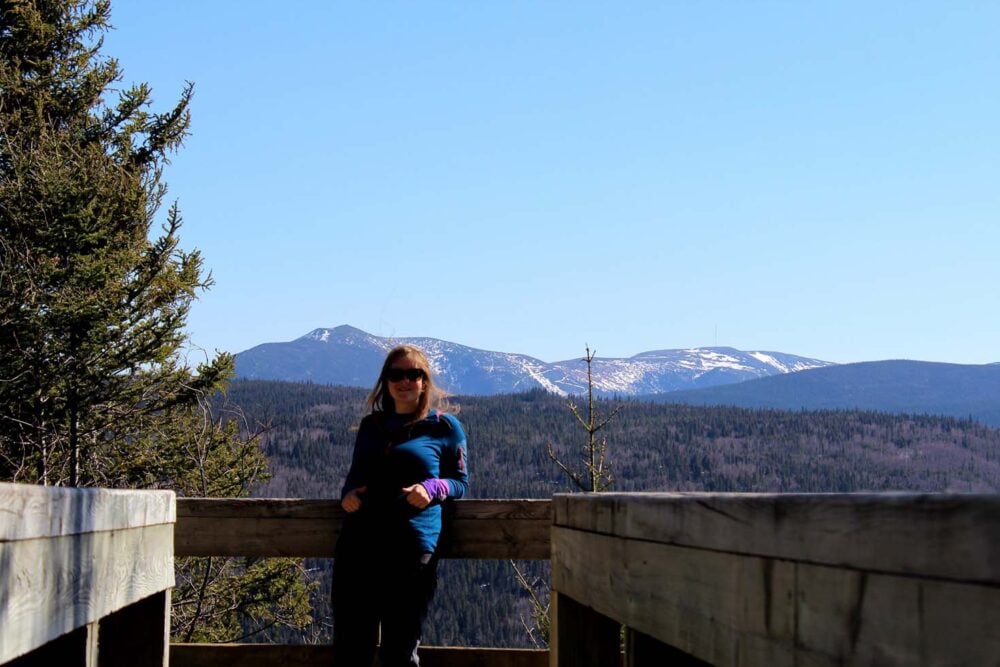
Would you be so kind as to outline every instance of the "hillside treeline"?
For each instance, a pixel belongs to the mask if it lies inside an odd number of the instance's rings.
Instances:
[[[607,399],[597,404],[606,413],[619,404],[623,408],[604,433],[608,438],[616,491],[812,492],[884,491],[959,492],[997,492],[1000,488],[1000,431],[970,420],[924,415],[902,415],[857,411],[790,411],[656,404],[642,401]],[[336,497],[349,466],[355,427],[365,413],[363,389],[261,381],[239,381],[230,386],[229,401],[242,407],[246,421],[271,425],[262,443],[271,464],[272,478],[255,494],[273,497]],[[519,394],[455,399],[468,434],[473,498],[549,497],[554,493],[571,491],[568,481],[546,454],[549,442],[565,462],[577,457],[585,436],[562,398],[540,391]],[[529,616],[526,597],[513,581],[508,563],[446,561],[425,642],[438,645],[529,646],[520,618]],[[309,563],[320,585],[311,637],[325,642],[329,629],[329,560]],[[544,577],[546,566],[534,563],[532,573]],[[303,641],[286,635],[280,641]]]
[[[618,404],[624,407],[604,432],[609,441],[617,490],[623,491],[830,492],[906,490],[913,491],[994,492],[1000,489],[1000,431],[970,420],[924,415],[901,415],[863,411],[790,411],[655,404],[647,402],[608,399],[597,402],[605,413]],[[237,381],[230,388],[229,401],[243,408],[247,422],[271,424],[262,444],[271,462],[272,478],[256,495],[280,497],[329,497],[337,495],[349,465],[354,435],[352,429],[365,413],[363,389],[262,381]],[[474,498],[546,497],[571,489],[565,478],[547,456],[546,447],[550,442],[565,461],[572,458],[583,441],[582,432],[563,399],[538,390],[521,394],[458,398],[459,416],[468,433]]]

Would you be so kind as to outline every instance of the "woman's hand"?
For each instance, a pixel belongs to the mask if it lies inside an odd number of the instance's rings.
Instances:
[[[418,483],[407,487],[402,488],[402,492],[406,494],[406,501],[411,505],[420,509],[427,507],[431,501],[430,495],[424,486]]]
[[[366,485],[351,490],[345,495],[341,502],[342,507],[346,512],[351,513],[355,512],[361,508],[362,502],[360,494],[365,492],[367,489]]]

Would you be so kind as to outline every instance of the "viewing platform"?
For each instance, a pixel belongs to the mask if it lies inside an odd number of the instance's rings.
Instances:
[[[1000,665],[1000,495],[839,494],[791,495],[672,493],[558,495],[552,500],[463,500],[450,506],[442,557],[482,559],[552,559],[551,650],[441,647],[421,647],[422,665],[461,667],[716,665],[735,666],[830,665]],[[135,665],[287,667],[334,664],[331,647],[324,645],[168,644],[169,602],[174,556],[264,556],[331,557],[343,515],[335,501],[283,499],[175,499],[171,492],[76,489],[0,484],[0,665]]]

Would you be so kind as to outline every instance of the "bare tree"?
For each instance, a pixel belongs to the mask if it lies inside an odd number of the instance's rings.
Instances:
[[[596,407],[594,399],[592,365],[597,354],[587,344],[585,357],[581,360],[587,364],[587,394],[586,417],[581,413],[580,408],[571,400],[568,404],[570,411],[588,435],[582,447],[582,459],[583,471],[575,470],[560,459],[551,443],[547,447],[548,455],[567,476],[578,490],[586,493],[607,491],[614,483],[608,452],[607,438],[597,436],[621,410],[621,406],[615,407],[606,417],[602,417]],[[537,647],[549,646],[549,603],[539,578],[529,579],[527,575],[512,559],[511,564],[518,584],[528,593],[531,610],[530,622],[522,616],[521,622],[533,644]]]
[[[597,435],[621,411],[621,406],[616,406],[606,418],[601,416],[595,406],[593,390],[592,365],[597,352],[586,346],[586,355],[582,360],[587,364],[587,396],[586,419],[581,413],[577,405],[570,400],[567,406],[588,435],[582,449],[583,455],[582,460],[584,471],[580,472],[571,468],[558,457],[552,444],[548,444],[548,455],[570,479],[580,492],[600,492],[608,490],[613,484],[614,480],[608,458],[607,439]]]

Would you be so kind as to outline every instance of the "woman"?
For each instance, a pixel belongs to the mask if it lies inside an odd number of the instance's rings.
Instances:
[[[381,626],[380,664],[384,667],[418,665],[417,649],[427,609],[436,587],[437,545],[441,530],[442,502],[449,498],[461,498],[467,493],[466,436],[457,418],[441,411],[443,396],[434,385],[428,360],[418,347],[402,344],[389,352],[367,402],[373,412],[362,420],[357,434],[351,466],[342,490],[341,505],[347,514],[337,548],[333,578],[334,646],[335,664],[339,667],[371,667]]]

